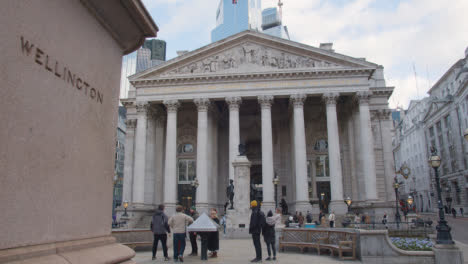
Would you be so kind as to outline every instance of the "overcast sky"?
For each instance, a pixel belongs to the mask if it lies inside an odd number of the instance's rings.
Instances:
[[[283,24],[288,26],[291,40],[316,47],[325,42],[332,42],[335,52],[355,57],[365,57],[367,60],[384,66],[387,85],[396,87],[389,101],[391,107],[401,106],[406,108],[411,99],[422,98],[433,84],[459,59],[464,57],[464,52],[468,45],[468,0],[287,0],[283,0]],[[159,27],[158,38],[167,41],[167,59],[175,58],[177,50],[194,50],[210,43],[210,32],[215,26],[215,13],[219,0],[142,0]],[[277,0],[262,0],[262,8],[277,6]]]

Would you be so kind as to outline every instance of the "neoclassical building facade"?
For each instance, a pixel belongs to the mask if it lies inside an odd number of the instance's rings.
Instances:
[[[285,198],[290,210],[318,212],[318,208],[344,214],[347,209],[343,199],[351,197],[353,210],[389,210],[395,200],[392,184],[394,172],[391,137],[392,123],[387,101],[394,88],[385,86],[382,66],[357,58],[346,56],[333,51],[330,44],[317,48],[251,31],[245,31],[183,55],[130,77],[133,88],[122,102],[127,109],[127,132],[124,175],[123,198],[129,202],[129,209],[138,212],[152,210],[156,204],[164,203],[170,214],[178,203],[189,206],[195,202],[200,212],[214,206],[221,209],[227,201],[226,188],[230,179],[235,179],[232,162],[238,154],[238,144],[246,145],[246,155],[251,163],[251,186],[258,190],[265,209],[275,207],[275,194],[274,177],[278,177],[277,199]],[[196,178],[199,184],[196,193],[192,184]]]

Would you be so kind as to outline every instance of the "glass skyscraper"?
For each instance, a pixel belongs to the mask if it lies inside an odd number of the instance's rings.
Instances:
[[[217,27],[211,31],[211,38],[212,42],[215,42],[240,32],[248,29],[261,31],[261,0],[220,0],[219,3],[216,15]]]
[[[262,11],[262,27],[263,33],[274,36],[287,39],[290,39],[287,27],[282,25],[282,18],[281,13],[276,6],[272,8],[267,8]]]

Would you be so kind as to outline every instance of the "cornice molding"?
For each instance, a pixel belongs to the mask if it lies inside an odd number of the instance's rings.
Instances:
[[[137,88],[151,87],[165,85],[174,85],[216,82],[234,82],[245,81],[272,80],[283,80],[288,79],[292,80],[297,79],[317,79],[325,77],[368,77],[373,71],[373,69],[368,69],[364,68],[356,69],[351,68],[347,69],[318,69],[314,70],[278,71],[262,72],[240,73],[216,74],[207,74],[184,76],[159,77],[154,79],[140,79],[131,81],[132,85]]]

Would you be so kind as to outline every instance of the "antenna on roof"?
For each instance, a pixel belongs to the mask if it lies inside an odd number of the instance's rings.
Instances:
[[[417,93],[417,97],[419,100],[419,89],[417,79],[417,75],[414,61],[413,64],[413,68],[415,80]]]
[[[282,19],[282,10],[283,2],[282,4],[281,0],[278,0],[279,13],[280,19],[281,21]]]

